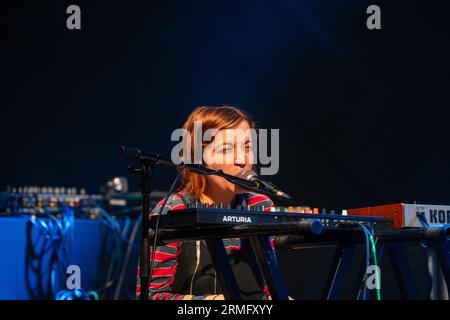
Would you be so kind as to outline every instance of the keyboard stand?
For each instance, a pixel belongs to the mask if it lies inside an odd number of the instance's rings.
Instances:
[[[242,300],[239,287],[236,280],[229,261],[224,244],[222,239],[206,239],[206,244],[216,271],[225,299],[238,300]]]
[[[413,280],[412,274],[406,258],[402,244],[398,242],[390,243],[377,243],[377,260],[380,267],[385,250],[387,252],[402,299],[409,300],[417,299],[417,290]],[[338,245],[332,262],[323,293],[322,299],[327,300],[341,299],[342,289],[355,249],[355,243],[342,240]],[[357,276],[357,280],[353,289],[353,295],[356,300],[360,300],[365,298],[361,295],[367,284],[366,271],[366,260],[364,256]],[[376,291],[367,289],[368,295],[365,299],[370,299]],[[371,264],[373,264],[372,256],[371,258]]]
[[[251,242],[246,246],[252,250],[246,252],[248,258],[256,260],[268,287],[272,300],[287,300],[288,296],[284,280],[273,250],[270,244],[270,240],[268,236],[253,236],[249,238],[241,238],[242,242]],[[222,239],[206,239],[207,246],[224,293],[225,299],[238,300],[242,300],[241,294],[230,264]],[[241,246],[246,245],[241,242]]]
[[[261,270],[269,290],[272,300],[288,300],[289,297],[287,291],[280,267],[276,258],[274,250],[273,250],[268,236],[256,236],[254,237],[250,237],[249,240],[253,249],[252,253],[254,253],[260,269]]]
[[[446,284],[448,296],[450,297],[450,240],[447,239],[440,242],[436,242],[431,244],[433,249],[435,250],[436,256],[442,272]]]
[[[322,297],[323,300],[334,300],[339,299],[343,284],[350,265],[351,261],[354,251],[354,244],[345,240],[339,242],[334,255],[330,269],[323,292]]]

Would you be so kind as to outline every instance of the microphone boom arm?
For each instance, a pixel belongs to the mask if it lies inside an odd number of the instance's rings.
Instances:
[[[117,153],[122,156],[129,159],[134,159],[144,161],[149,161],[153,164],[158,165],[165,165],[178,167],[184,166],[194,172],[204,175],[216,175],[224,178],[230,182],[242,187],[242,188],[261,193],[271,197],[275,197],[282,200],[289,201],[293,200],[289,196],[282,192],[277,192],[273,185],[266,185],[267,181],[251,181],[228,174],[225,173],[221,170],[215,170],[207,168],[199,164],[191,164],[183,163],[179,165],[175,164],[172,160],[166,158],[159,154],[154,154],[142,151],[140,149],[121,145],[117,147]]]

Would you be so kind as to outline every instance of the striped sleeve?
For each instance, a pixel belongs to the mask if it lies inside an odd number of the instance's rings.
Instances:
[[[181,197],[177,194],[174,195],[170,197],[161,213],[163,215],[168,214],[166,213],[170,210],[178,210],[185,209],[185,206],[183,201]],[[151,219],[152,217],[157,216],[165,200],[165,198],[160,201],[159,202],[152,211],[149,218]]]
[[[273,201],[268,197],[268,196],[256,193],[248,193],[246,199],[247,204],[250,206],[250,209],[263,208],[264,211],[270,211],[272,207],[274,207]]]
[[[173,293],[172,289],[178,264],[178,259],[180,252],[181,242],[172,242],[165,245],[156,247],[154,258],[154,267],[151,280],[149,282],[149,291],[148,300],[179,300],[202,299],[206,296],[198,296],[184,295]],[[161,214],[166,214],[170,210],[180,210],[185,208],[183,201],[179,195],[173,195],[167,202]],[[165,199],[162,199],[152,211],[149,217],[151,219],[156,216],[157,216],[163,204]],[[139,296],[141,287],[139,274],[140,274],[139,266],[138,264],[136,293],[137,297]],[[150,248],[150,261],[152,258],[152,251]]]

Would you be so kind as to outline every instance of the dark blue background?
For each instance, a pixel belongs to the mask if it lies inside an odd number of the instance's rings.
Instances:
[[[97,193],[104,182],[113,176],[127,174],[126,163],[115,154],[115,144],[126,144],[169,155],[172,145],[170,135],[196,106],[231,104],[249,111],[263,128],[279,128],[281,137],[280,172],[271,179],[296,198],[298,204],[330,208],[347,208],[408,200],[422,202],[450,204],[450,153],[448,145],[450,134],[450,2],[444,0],[418,1],[309,0],[249,1],[80,1],[10,1],[1,5],[0,134],[1,139],[0,190],[7,186],[38,185],[87,187],[89,193]],[[280,257],[294,295],[303,298],[318,298],[322,280],[318,266],[327,267],[329,252],[303,254],[293,263],[292,256]],[[382,14],[382,30],[369,31],[366,27],[366,7],[371,4],[379,4]],[[74,3],[81,7],[82,30],[74,31],[66,29],[66,7]],[[167,190],[175,173],[173,169],[160,167],[154,175],[153,188]],[[426,272],[425,260],[412,260],[419,275]],[[383,286],[393,285],[389,275]]]
[[[279,174],[271,179],[297,199],[297,203],[330,208],[345,208],[408,200],[436,203],[450,203],[450,174],[448,141],[450,130],[450,46],[450,3],[446,1],[307,1],[293,0],[271,1],[135,1],[131,2],[89,1],[15,1],[2,5],[2,47],[0,95],[2,152],[0,171],[0,188],[25,184],[87,187],[89,192],[97,192],[100,185],[111,176],[127,174],[126,163],[115,154],[115,145],[120,143],[170,155],[172,130],[179,127],[193,108],[199,105],[231,104],[246,109],[265,128],[279,128],[281,136],[281,161]],[[82,29],[77,31],[66,29],[66,7],[71,4],[79,4],[82,14]],[[371,31],[366,28],[366,7],[378,3],[382,12],[382,30]],[[172,169],[158,168],[154,180],[154,188],[167,189],[175,173]]]

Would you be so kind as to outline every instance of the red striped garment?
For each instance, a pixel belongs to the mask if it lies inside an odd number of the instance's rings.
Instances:
[[[149,294],[148,299],[153,300],[177,300],[189,298],[189,299],[198,300],[204,299],[207,295],[195,296],[180,294],[172,292],[172,286],[174,282],[178,264],[178,257],[180,254],[180,247],[183,242],[173,242],[165,245],[156,247],[155,256],[155,264],[151,280],[149,284]],[[250,210],[258,206],[264,206],[264,211],[270,211],[273,206],[273,202],[265,195],[254,193],[245,193],[245,200]],[[161,214],[166,214],[170,210],[178,210],[185,209],[185,205],[181,196],[185,193],[182,191],[179,193],[171,196],[164,209]],[[235,250],[240,250],[240,239],[223,239],[227,254]],[[150,218],[157,215],[165,199],[162,199],[152,211]],[[139,265],[137,272],[138,279],[136,289],[137,296],[139,296],[140,290]],[[267,286],[265,286],[263,294],[267,297],[268,293]],[[274,247],[273,238],[271,241],[272,248]]]

